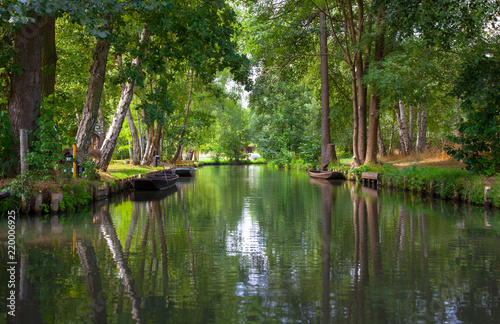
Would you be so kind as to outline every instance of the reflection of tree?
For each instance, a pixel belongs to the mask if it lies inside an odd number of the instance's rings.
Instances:
[[[331,184],[325,181],[321,185],[322,207],[322,284],[322,323],[330,323],[330,273],[331,251],[330,245],[331,239],[331,223],[332,199]]]
[[[19,264],[20,269],[19,278],[20,276],[19,284],[18,301],[16,307],[16,316],[14,317],[8,316],[9,320],[14,320],[13,323],[41,323],[40,302],[33,298],[36,294],[36,286],[27,276],[28,269],[30,265],[28,255],[27,253],[21,253],[21,260]],[[4,301],[2,301],[2,311],[5,310]]]
[[[100,229],[105,238],[116,265],[119,271],[120,277],[131,303],[132,313],[132,317],[139,323],[144,322],[140,305],[140,301],[137,293],[135,289],[134,277],[126,259],[123,252],[121,243],[118,237],[108,209],[106,208],[101,209],[101,224]]]
[[[373,273],[372,282],[372,286],[377,286],[379,281],[383,274],[382,256],[379,232],[379,214],[378,201],[376,197],[369,197],[367,198],[354,194],[353,201],[353,223],[355,240],[354,247],[354,272],[352,297],[349,314],[353,321],[361,323],[365,322],[367,311],[367,303],[371,303],[376,302],[376,312],[377,320],[381,321],[386,318],[386,313],[382,295],[377,301],[366,301],[367,295],[366,290],[370,281],[369,256],[371,256],[371,264]],[[368,242],[370,247],[368,251]]]
[[[91,304],[92,318],[92,323],[107,323],[106,301],[103,296],[103,294],[100,277],[99,268],[96,257],[94,248],[90,242],[84,242],[79,239],[76,243],[76,248],[84,274],[87,291]]]

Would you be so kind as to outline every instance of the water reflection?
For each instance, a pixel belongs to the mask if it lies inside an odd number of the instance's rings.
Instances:
[[[159,198],[135,195],[95,206],[93,214],[24,219],[19,223],[18,316],[14,321],[25,323],[78,322],[85,323],[184,322],[195,323],[320,322],[325,323],[500,322],[500,253],[497,248],[500,241],[500,219],[497,212],[424,199],[417,195],[360,188],[348,182],[313,181],[299,172],[250,167],[202,168],[194,180],[179,185],[177,190]],[[0,239],[5,242],[5,225],[1,224]],[[7,298],[4,285],[0,289],[0,298]],[[0,250],[5,265],[5,249],[2,243]],[[0,282],[7,282],[4,270],[0,275]]]

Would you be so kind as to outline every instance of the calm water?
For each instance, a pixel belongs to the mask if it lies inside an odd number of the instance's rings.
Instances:
[[[17,287],[16,318],[16,323],[208,323],[294,322],[299,323],[430,323],[500,323],[500,216],[484,209],[419,199],[421,197],[359,188],[347,182],[312,181],[304,172],[271,169],[264,166],[222,166],[200,168],[195,178],[179,182],[177,190],[146,200],[141,195],[129,194],[107,203],[101,202],[91,213],[26,219],[17,223]],[[4,269],[0,273],[1,322],[5,323],[8,273]],[[1,265],[7,265],[6,223],[1,222]]]

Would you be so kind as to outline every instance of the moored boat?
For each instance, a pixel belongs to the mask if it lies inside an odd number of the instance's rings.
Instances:
[[[345,176],[343,174],[339,172],[329,171],[309,170],[308,172],[310,176],[310,177],[314,178],[323,179],[334,179],[345,180]]]
[[[132,187],[136,190],[147,191],[164,190],[174,186],[176,182],[179,177],[177,174],[158,174],[152,175],[147,177],[135,179],[130,180]]]
[[[196,170],[196,168],[192,167],[185,167],[181,168],[176,168],[172,170],[178,175],[182,177],[191,177],[195,176]]]

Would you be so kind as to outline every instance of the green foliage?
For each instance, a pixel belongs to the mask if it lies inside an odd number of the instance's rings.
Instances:
[[[309,163],[314,162],[316,156],[312,156],[317,152],[317,136],[310,132],[308,126],[315,121],[315,107],[311,92],[304,87],[285,80],[273,83],[269,85],[263,77],[256,81],[256,86],[250,98],[249,108],[254,112],[253,128],[259,131],[255,140],[262,156],[271,164],[290,168],[294,159],[302,158]]]
[[[14,155],[11,137],[10,136],[11,133],[10,128],[10,122],[6,112],[0,110],[0,178],[5,177],[13,166],[14,164]]]
[[[98,178],[98,175],[96,167],[93,159],[89,157],[86,161],[81,164],[81,165],[84,169],[84,170],[81,175],[82,178],[89,180],[94,180]]]
[[[498,88],[498,77],[500,73],[500,60],[494,56],[489,56],[478,57],[472,56],[465,64],[460,76],[454,87],[452,95],[457,96],[462,100],[462,110],[466,113],[466,117],[458,126],[459,136],[449,137],[457,145],[445,147],[445,151],[456,159],[465,163],[467,169],[490,175],[500,172],[500,92]]]
[[[88,204],[92,197],[86,190],[85,180],[78,181],[80,182],[73,181],[65,183],[62,187],[63,195],[63,200],[60,204],[61,210],[66,211],[73,211],[78,207],[76,206],[84,205]]]
[[[244,156],[244,147],[249,145],[250,139],[249,118],[246,111],[238,104],[229,99],[227,99],[222,102],[223,106],[219,109],[217,122],[218,126],[217,128],[218,134],[215,140],[221,147],[216,147],[222,154],[232,160],[239,162]]]
[[[26,159],[29,165],[28,176],[34,180],[44,180],[54,178],[61,162],[65,160],[62,150],[62,145],[61,140],[62,132],[56,124],[45,116],[37,120],[38,128],[33,134],[36,139],[31,142],[29,152]]]

